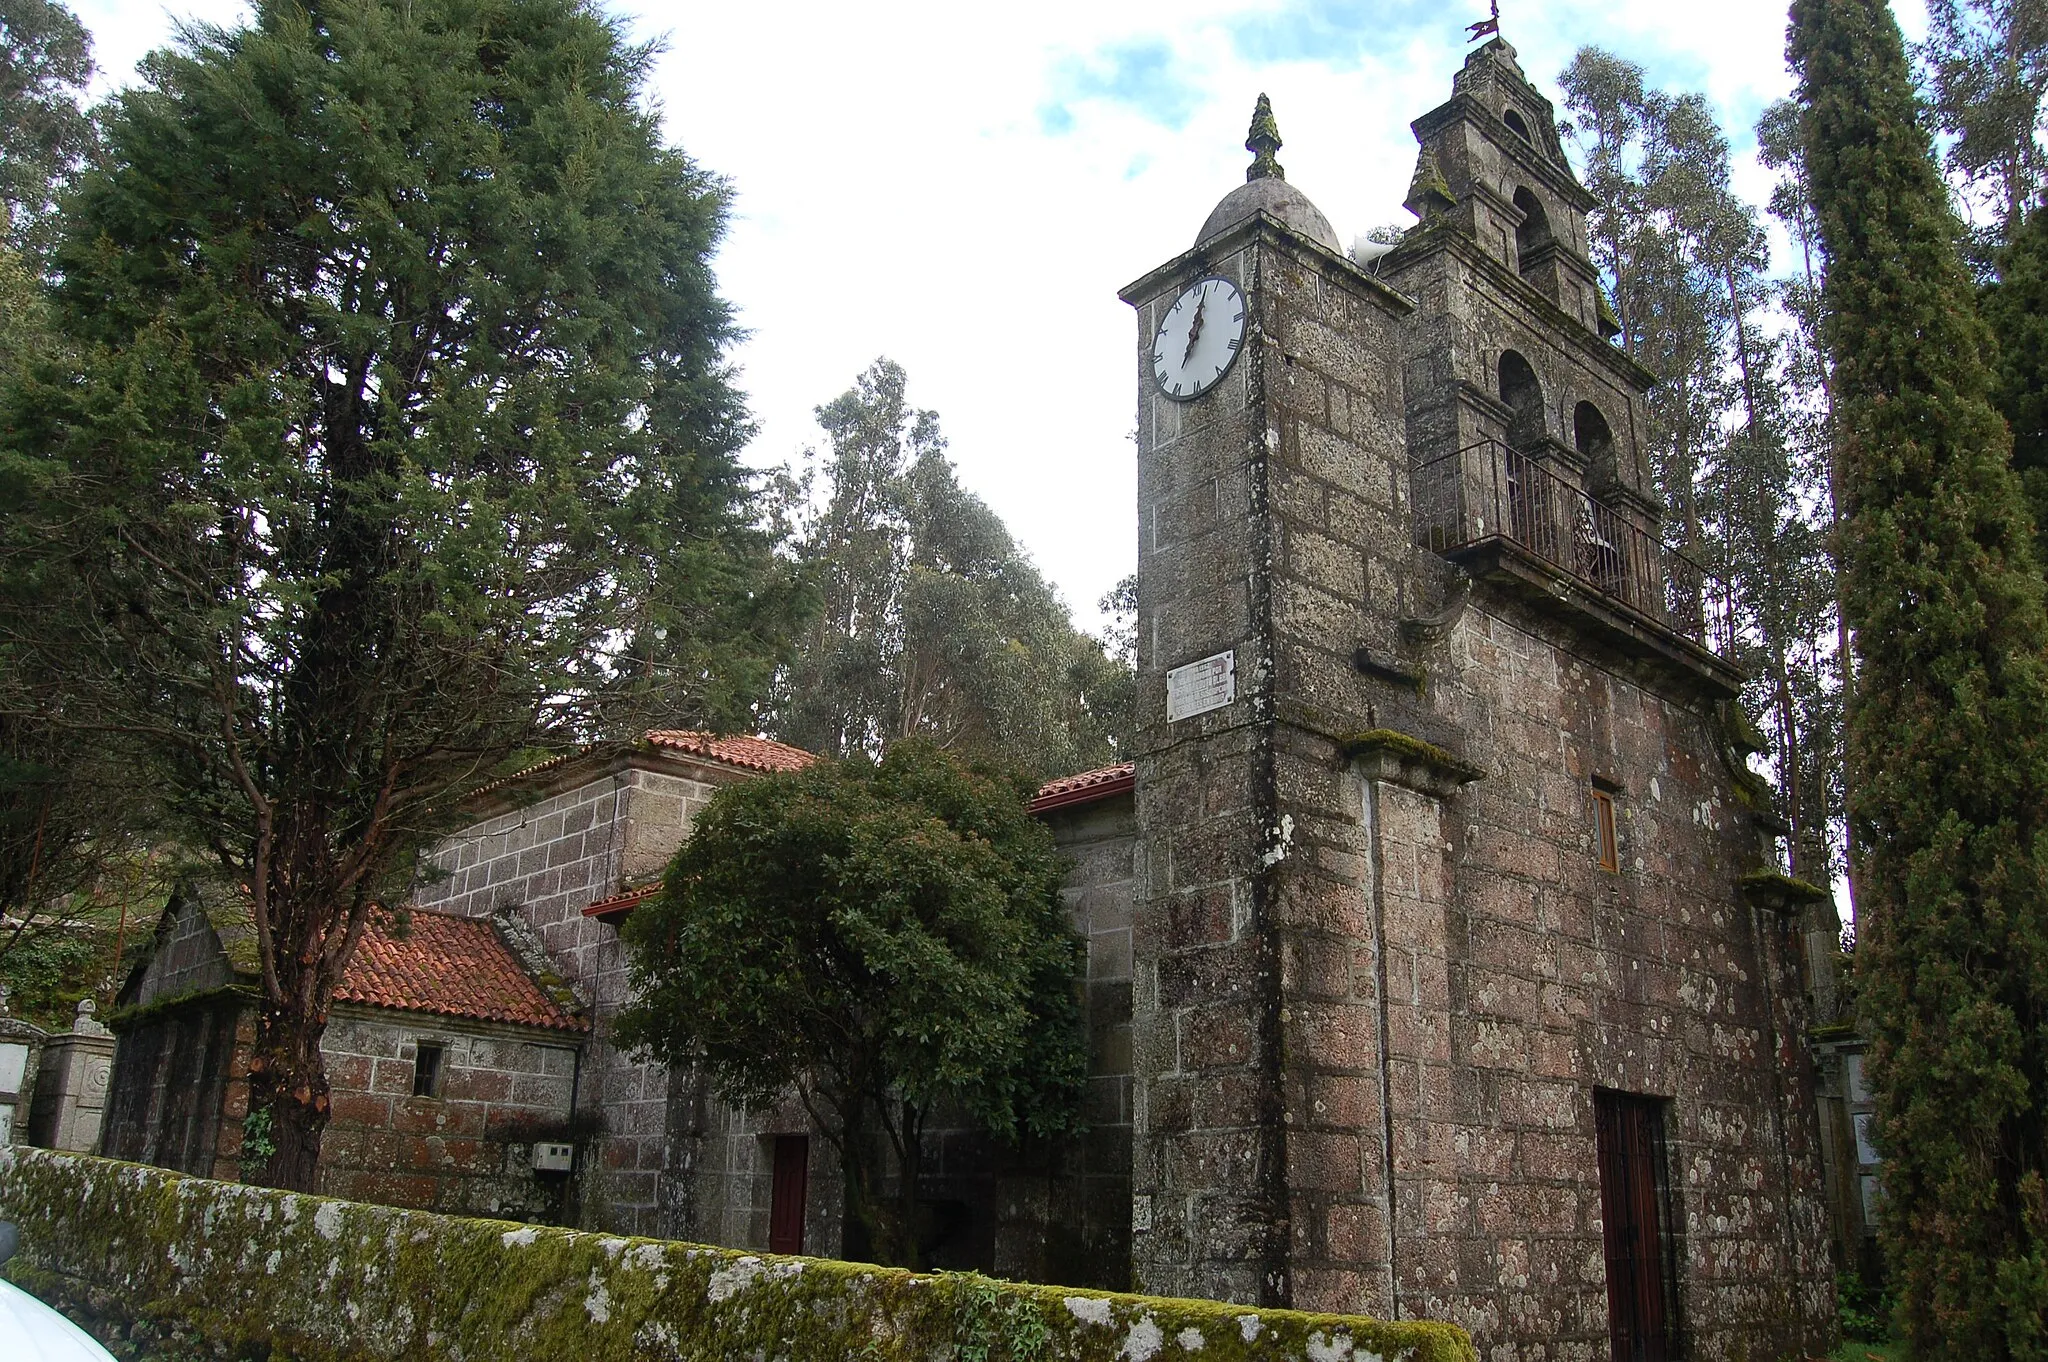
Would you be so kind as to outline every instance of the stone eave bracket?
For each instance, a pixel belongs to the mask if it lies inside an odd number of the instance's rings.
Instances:
[[[1827,890],[1774,869],[1749,873],[1739,878],[1737,884],[1745,899],[1753,905],[1769,909],[1781,915],[1790,916],[1810,905],[1828,900],[1830,896]]]
[[[1340,753],[1367,779],[1390,782],[1441,799],[1456,794],[1461,787],[1484,777],[1484,771],[1440,746],[1392,729],[1376,729],[1350,735],[1339,740]]]

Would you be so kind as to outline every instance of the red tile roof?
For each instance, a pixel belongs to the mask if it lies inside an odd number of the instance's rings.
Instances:
[[[766,772],[787,772],[801,769],[817,761],[816,755],[802,749],[763,738],[744,736],[723,736],[701,731],[653,730],[645,733],[645,740],[656,747],[711,759],[730,765]]]
[[[582,915],[609,922],[622,922],[639,903],[659,892],[663,882],[657,881],[650,884],[624,891],[594,902],[582,910]]]
[[[1126,762],[1052,780],[1043,785],[1029,805],[1029,810],[1035,814],[1070,805],[1092,802],[1128,792],[1134,788],[1134,763]]]
[[[659,749],[684,753],[742,768],[765,772],[796,771],[818,759],[809,751],[766,739],[748,736],[722,736],[702,731],[680,730],[648,730],[640,740]],[[506,790],[597,752],[629,748],[631,743],[593,743],[555,756],[489,782],[468,793],[466,800]]]
[[[489,921],[413,909],[403,933],[392,915],[374,910],[336,995],[338,1001],[433,1014],[562,1030],[587,1031],[589,1022],[567,1011],[532,977]]]

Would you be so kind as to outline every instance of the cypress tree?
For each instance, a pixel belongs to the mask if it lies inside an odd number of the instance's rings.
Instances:
[[[2048,1091],[2048,689],[2048,621],[2024,498],[2007,461],[2011,438],[1993,402],[1989,346],[1896,26],[1883,0],[1794,0],[1789,53],[1798,69],[1811,190],[1828,264],[1826,337],[1833,359],[1845,516],[1842,532],[1845,613],[1854,629],[1859,674],[1849,724],[1852,807],[1860,847],[1858,895],[1866,917],[1858,951],[1863,1023],[1871,1038],[1885,1193],[1880,1228],[1900,1298],[1900,1321],[1914,1355],[2020,1359],[2048,1356],[2048,1189],[2043,1179]]]

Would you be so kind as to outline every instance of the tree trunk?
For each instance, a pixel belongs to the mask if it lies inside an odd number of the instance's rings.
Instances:
[[[257,1033],[250,1064],[249,1085],[249,1118],[245,1121],[241,1178],[246,1183],[309,1193],[318,1191],[318,1160],[324,1131],[330,1117],[330,1089],[320,1045],[326,1021],[301,1014],[297,1006],[278,1007],[267,1003],[258,1008]]]
[[[842,1135],[841,1158],[846,1201],[845,1251],[849,1257],[889,1266],[916,1268],[915,1224],[902,1222],[899,1200],[882,1195],[888,1144],[863,1124],[849,1125]]]
[[[922,1267],[919,1204],[922,1158],[922,1119],[910,1103],[904,1101],[901,1105],[899,1134],[896,1141],[899,1167],[899,1177],[896,1218],[900,1241],[899,1265],[915,1270]]]

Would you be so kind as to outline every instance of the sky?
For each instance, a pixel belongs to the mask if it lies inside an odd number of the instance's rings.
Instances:
[[[1279,160],[1347,242],[1376,226],[1413,221],[1400,207],[1415,160],[1409,122],[1446,99],[1480,3],[1448,8],[1422,0],[1177,0],[1176,4],[1041,0],[1025,5],[787,0],[776,3],[613,3],[635,37],[663,44],[652,84],[670,142],[732,186],[733,216],[715,268],[747,336],[732,355],[759,430],[746,456],[758,468],[799,460],[823,439],[811,415],[881,355],[905,366],[914,404],[938,412],[963,483],[994,507],[1086,626],[1098,624],[1097,600],[1135,565],[1134,424],[1138,382],[1136,322],[1116,290],[1189,247],[1211,206],[1244,179],[1246,130],[1257,95],[1270,95],[1284,142]],[[1643,66],[1655,85],[1703,94],[1718,112],[1737,154],[1737,188],[1761,202],[1770,178],[1751,158],[1756,115],[1792,90],[1784,59],[1785,1],[1508,0],[1501,27],[1531,79],[1555,101],[1557,74],[1581,45],[1596,45]],[[132,81],[135,62],[189,18],[230,24],[247,11],[233,0],[73,0],[96,40],[103,90]],[[1925,28],[1915,0],[1901,0],[1900,19],[1910,38]]]

